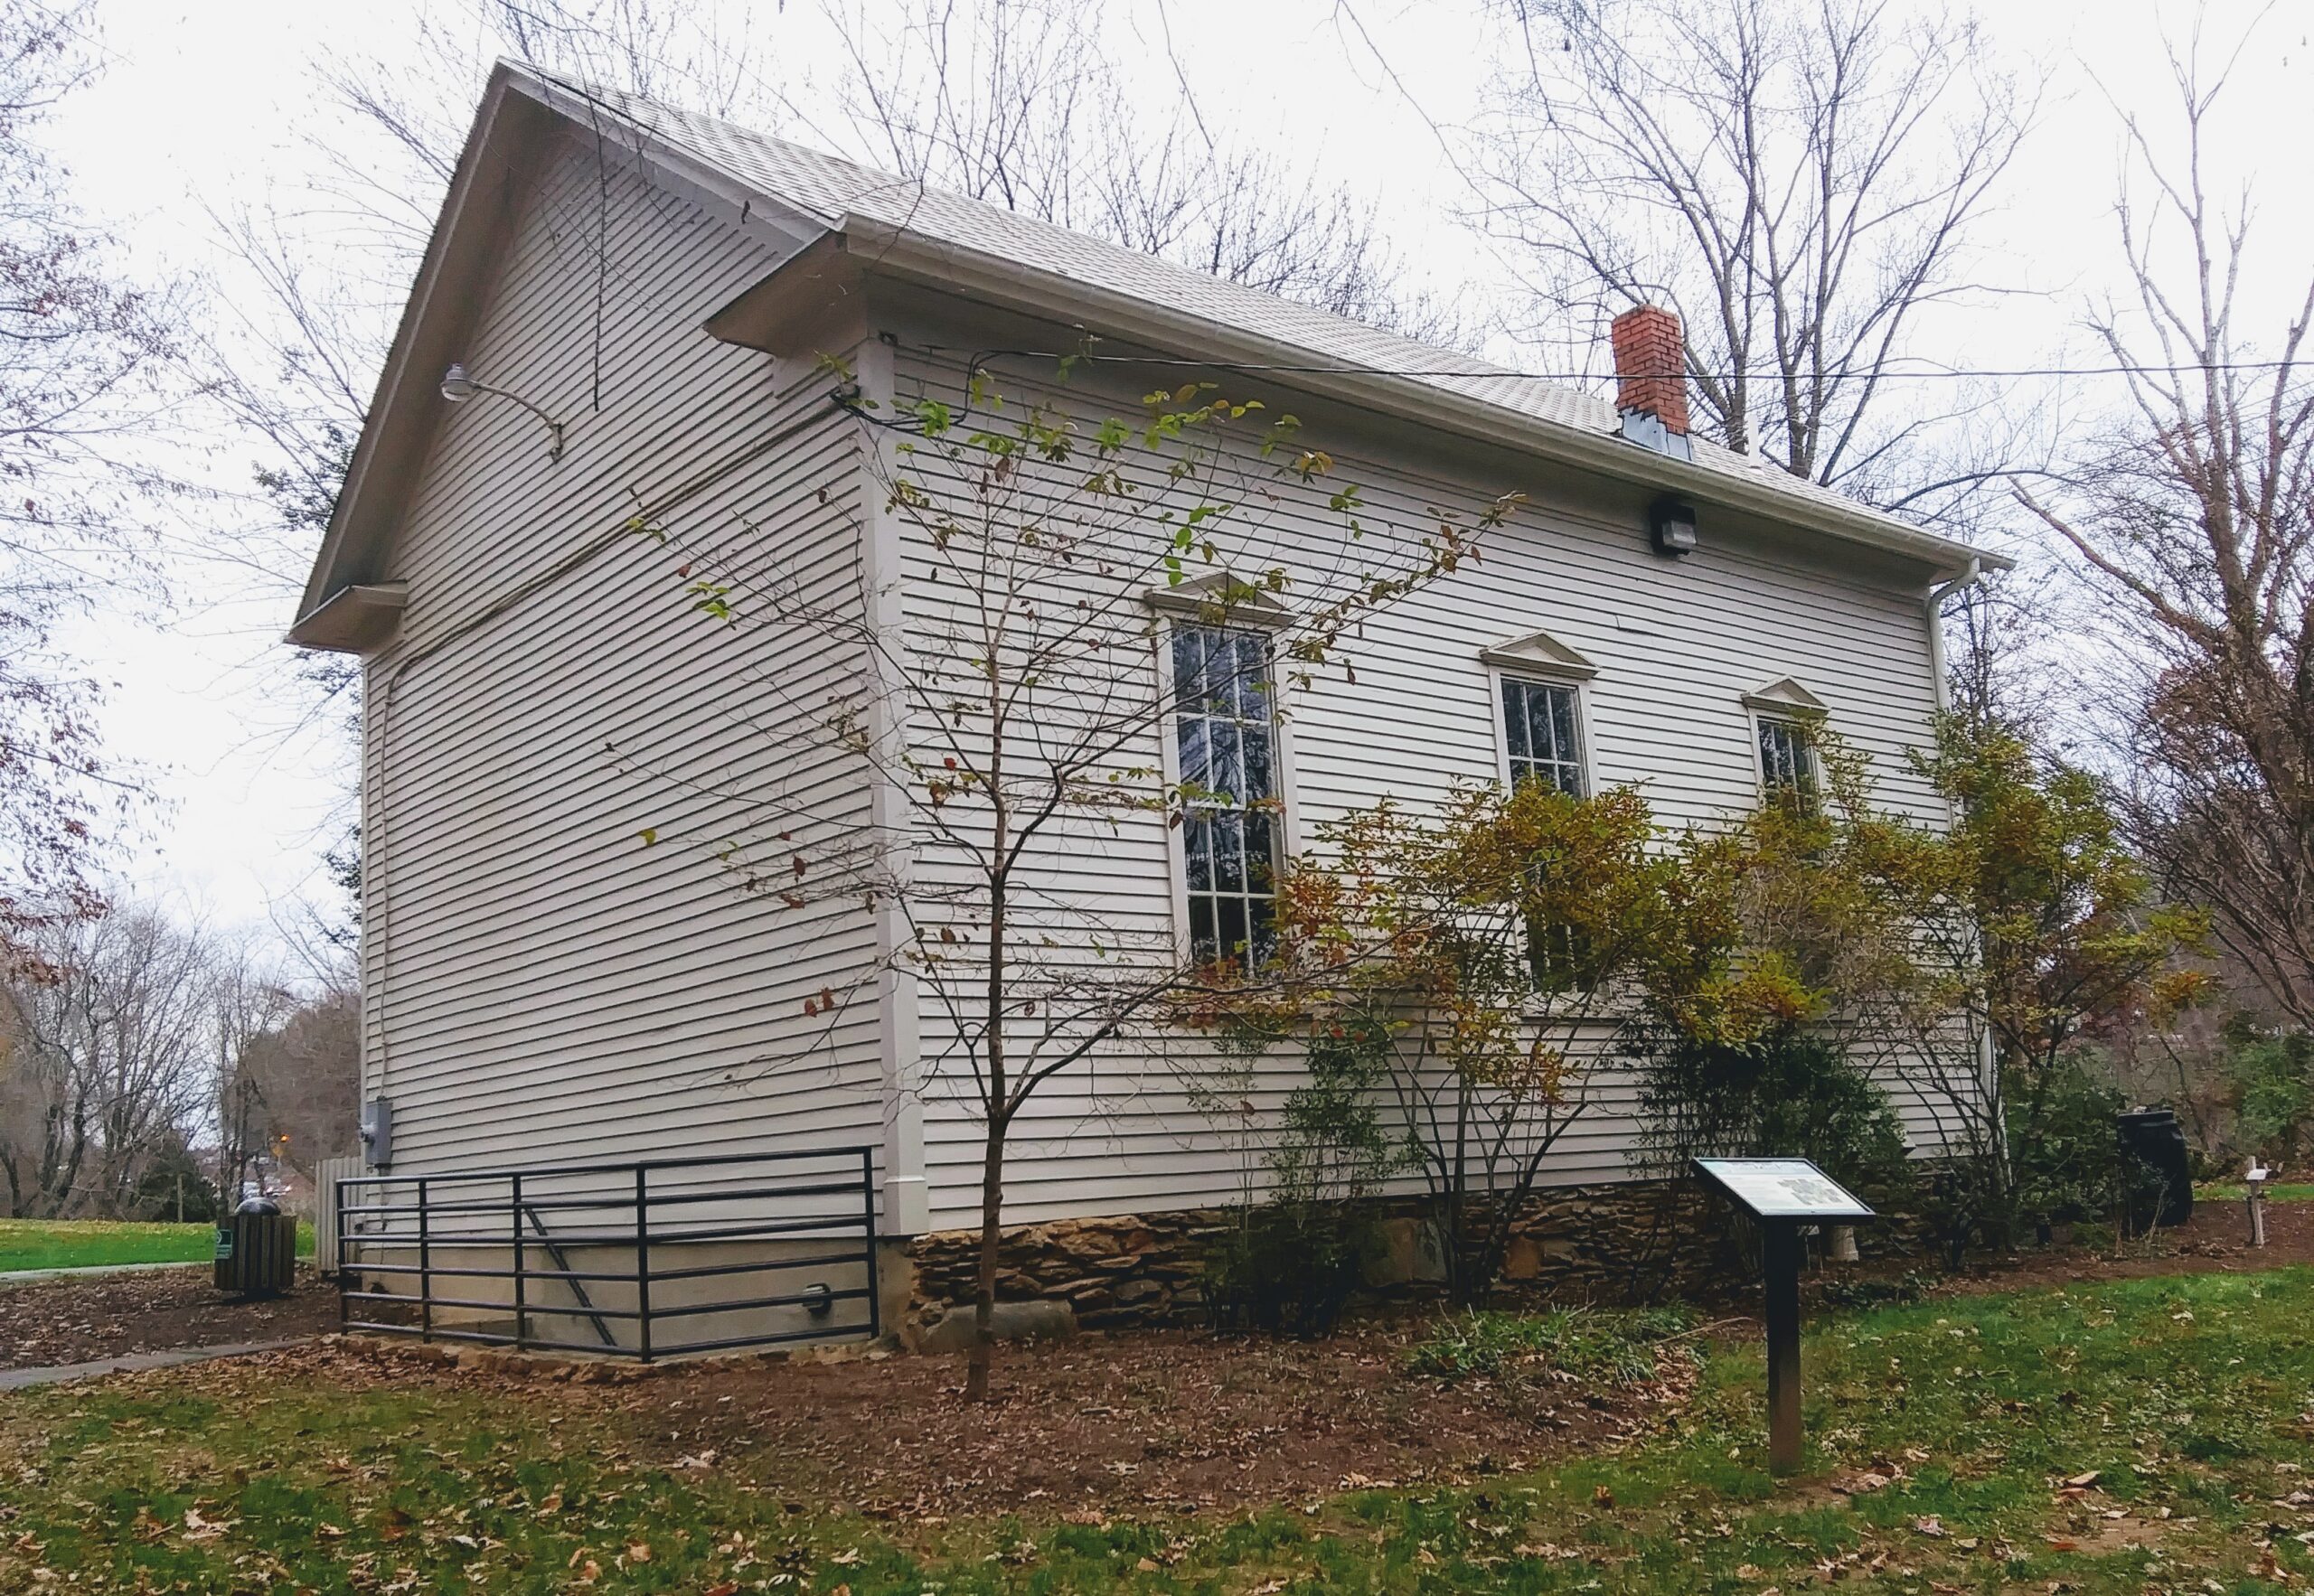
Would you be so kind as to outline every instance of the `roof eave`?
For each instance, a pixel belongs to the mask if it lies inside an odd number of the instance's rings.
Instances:
[[[367,653],[383,645],[394,635],[409,603],[409,586],[403,582],[353,585],[340,588],[300,617],[283,639],[290,644],[327,652]]]
[[[2013,560],[1916,528],[1859,504],[1849,508],[1802,500],[1774,486],[1642,449],[1614,434],[1594,434],[1386,371],[1295,371],[1294,385],[1401,419],[1426,423],[1625,483],[1682,495],[1924,562],[1936,577],[1959,575],[1974,560],[1986,568],[2007,569]],[[852,214],[838,225],[850,249],[875,270],[964,292],[1045,317],[1080,316],[1121,337],[1212,360],[1218,365],[1308,365],[1312,351],[948,240],[928,239],[881,221]]]

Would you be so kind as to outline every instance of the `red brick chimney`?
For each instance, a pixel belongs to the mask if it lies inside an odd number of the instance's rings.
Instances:
[[[1680,318],[1670,311],[1650,305],[1641,305],[1618,315],[1612,324],[1612,345],[1619,380],[1618,408],[1623,413],[1639,412],[1658,418],[1670,433],[1684,436],[1689,430]]]

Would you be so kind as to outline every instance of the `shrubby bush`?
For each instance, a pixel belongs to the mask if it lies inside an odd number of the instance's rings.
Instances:
[[[2237,1027],[2228,1037],[2221,1067],[2236,1103],[2236,1139],[2243,1151],[2264,1159],[2275,1168],[2300,1169],[2314,1131],[2314,1037],[2303,1032],[2272,1034]]]
[[[1209,1317],[1217,1328],[1313,1337],[1330,1334],[1359,1281],[1374,1244],[1374,1224],[1364,1202],[1390,1171],[1397,1159],[1376,1103],[1381,1043],[1365,1033],[1314,1037],[1307,1050],[1307,1077],[1284,1104],[1283,1125],[1265,1152],[1270,1188],[1265,1197],[1237,1208],[1235,1225],[1203,1260],[1203,1284]],[[1269,1038],[1240,1034],[1238,1042],[1248,1053],[1264,1050]]]
[[[2112,1221],[2159,1183],[2160,1177],[2121,1145],[2115,1117],[2131,1105],[2118,1089],[2097,1078],[2077,1060],[2068,1060],[2049,1073],[2035,1103],[2011,1102],[2010,1119],[2019,1128],[2012,1137],[2011,1156],[2021,1221],[2037,1228],[2084,1221]]]

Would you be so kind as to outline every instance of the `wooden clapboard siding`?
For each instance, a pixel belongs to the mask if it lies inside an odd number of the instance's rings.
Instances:
[[[1482,648],[1547,629],[1599,668],[1582,695],[1594,782],[1639,784],[1667,825],[1707,824],[1757,803],[1758,779],[1746,693],[1789,676],[1825,700],[1838,730],[1869,758],[1882,804],[1928,824],[1942,823],[1943,809],[1907,761],[1926,737],[1935,693],[1923,572],[1707,524],[1704,549],[1677,563],[1652,554],[1641,525],[1576,507],[1547,480],[1454,480],[1406,451],[1335,441],[1313,425],[1303,441],[1337,455],[1336,481],[1358,483],[1373,511],[1420,522],[1427,505],[1453,505],[1467,517],[1500,490],[1527,491],[1531,505],[1487,540],[1483,559],[1368,620],[1345,652],[1356,681],[1334,669],[1313,691],[1293,693],[1286,733],[1293,835],[1306,847],[1325,821],[1387,795],[1416,805],[1444,796],[1453,782],[1494,778],[1500,712]],[[1245,1066],[1173,1042],[1122,1044],[1044,1091],[1016,1124],[1008,1153],[1007,1217],[1011,1221],[1230,1202],[1259,1171],[1244,1127],[1217,1122],[1195,1088],[1220,1084],[1226,1102],[1251,1103],[1255,1141],[1298,1080],[1290,1047]],[[1034,856],[1040,884],[1057,897],[1096,894],[1110,924],[1162,933],[1173,918],[1172,859],[1162,822],[1152,817],[1121,830],[1070,826]],[[933,1004],[923,1014],[926,1171],[935,1225],[969,1225],[976,1215],[982,1129],[956,1066],[955,1033]],[[1548,1178],[1566,1182],[1623,1176],[1633,1138],[1630,1081],[1607,1074],[1594,1109],[1553,1150]],[[1131,393],[1075,379],[1064,394],[1015,371],[1007,394],[1072,408],[1082,422],[1134,410]],[[903,392],[954,392],[963,375],[954,365],[904,355],[896,374]],[[938,599],[912,591],[912,616],[933,626]],[[1152,649],[1118,651],[1125,668],[1161,669]],[[1305,520],[1306,546],[1323,549],[1331,534]],[[1927,1118],[1900,1100],[1914,1134],[1926,1134]],[[936,849],[921,868],[940,871]]]
[[[701,319],[778,263],[770,245],[614,164],[607,194],[593,147],[577,140],[554,150],[524,202],[463,359],[476,377],[529,398],[566,422],[565,457],[550,465],[544,426],[516,404],[486,397],[446,410],[390,558],[412,596],[400,636],[367,663],[365,709],[364,1093],[393,1101],[398,1171],[880,1141],[888,1102],[873,1000],[809,1017],[804,1004],[824,989],[857,997],[875,971],[875,928],[857,901],[789,909],[739,891],[714,852],[777,801],[803,801],[836,823],[866,816],[870,786],[859,760],[832,756],[761,684],[772,671],[805,702],[856,679],[858,652],[762,624],[720,626],[696,608],[679,568],[760,577],[771,564],[821,602],[857,602],[861,520],[857,430],[798,370],[701,335]],[[780,440],[664,515],[657,536],[621,530],[636,511],[774,437]],[[596,554],[527,596],[519,590],[596,541]]]
[[[394,1102],[399,1170],[879,1142],[887,1177],[917,1175],[917,1132],[933,1226],[974,1220],[982,1142],[948,1019],[914,981],[879,970],[895,930],[809,868],[803,907],[746,894],[719,855],[735,841],[746,864],[781,868],[767,815],[808,811],[795,852],[818,860],[839,832],[905,812],[861,757],[834,753],[813,725],[832,698],[868,695],[864,653],[785,615],[869,604],[920,639],[947,603],[880,491],[865,429],[826,402],[833,378],[703,335],[701,323],[781,263],[774,236],[630,164],[579,138],[555,147],[527,192],[463,355],[472,372],[565,418],[568,452],[550,465],[541,422],[514,403],[485,398],[446,411],[381,570],[410,587],[400,634],[368,662],[365,708],[364,1091]],[[1340,670],[1292,699],[1284,737],[1293,846],[1310,847],[1327,821],[1389,795],[1414,805],[1496,773],[1499,707],[1482,649],[1545,629],[1598,667],[1582,697],[1594,783],[1638,783],[1669,824],[1709,824],[1757,801],[1748,691],[1789,676],[1825,700],[1840,732],[1871,758],[1884,804],[1935,824],[1942,808],[1907,765],[1935,699],[1923,565],[1704,517],[1704,549],[1677,563],[1651,554],[1630,498],[1420,433],[1310,427],[1380,518],[1421,521],[1433,504],[1470,515],[1506,489],[1531,501],[1472,565],[1363,624]],[[1230,1202],[1259,1179],[1261,1140],[1300,1077],[1290,1048],[1243,1066],[1169,1038],[1120,1043],[1047,1087],[1014,1126],[1006,1216],[1014,1221]],[[1030,853],[1021,925],[1081,945],[1080,906],[1096,905],[1105,930],[1153,945],[1176,937],[1173,846],[1160,819],[1060,824]],[[872,394],[955,393],[964,373],[924,347],[983,347],[972,332],[942,330],[959,302],[888,285],[859,298],[863,326],[830,331]],[[1633,1141],[1630,1082],[1612,1076],[1549,1165],[1557,1182],[1621,1176]],[[1137,390],[1084,372],[1059,389],[1014,361],[1005,390],[1093,415],[1135,413]],[[1326,546],[1318,495],[1283,509],[1270,536],[1278,559]],[[1136,605],[1116,616],[1118,670],[1158,672],[1157,626]],[[710,621],[685,589],[695,579],[731,582],[738,623]],[[963,878],[953,853],[927,845],[910,865],[926,886]],[[645,532],[626,529],[638,508],[705,481]],[[1158,764],[1165,739],[1153,729],[1118,763]]]

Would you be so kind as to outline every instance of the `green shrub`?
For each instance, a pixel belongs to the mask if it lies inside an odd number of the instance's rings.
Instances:
[[[1848,1061],[1832,1039],[1790,1028],[1737,1047],[1672,1037],[1643,1051],[1642,1110],[1649,1144],[1666,1170],[1684,1174],[1688,1160],[1698,1156],[1807,1158],[1844,1185],[1882,1206],[1899,1197],[1912,1179],[1902,1129],[1886,1092]]]
[[[1206,1254],[1201,1269],[1209,1317],[1215,1328],[1314,1338],[1330,1334],[1360,1281],[1373,1228],[1338,1202],[1274,1201],[1239,1210],[1238,1223]]]
[[[1237,1223],[1203,1259],[1203,1284],[1209,1317],[1215,1328],[1314,1337],[1330,1333],[1359,1283],[1375,1230],[1363,1205],[1394,1165],[1394,1147],[1384,1130],[1375,1099],[1385,1043],[1378,1034],[1313,1039],[1307,1053],[1307,1079],[1284,1103],[1282,1131],[1265,1157],[1271,1175],[1271,1196],[1237,1209]]]
[[[2251,1032],[2229,1038],[2223,1066],[2229,1085],[2237,1095],[2239,1135],[2247,1149],[2271,1159],[2278,1169],[2297,1169],[2305,1153],[2314,1116],[2314,1037],[2301,1031],[2273,1035]]]
[[[2076,1062],[2066,1062],[2050,1071],[2036,1098],[2011,1102],[2008,1118],[2019,1221],[2037,1225],[2114,1218],[2135,1198],[2147,1195],[2149,1183],[2158,1191],[2160,1176],[2121,1146],[2115,1119],[2129,1104],[2120,1091],[2093,1076]]]
[[[1666,1340],[1693,1328],[1694,1317],[1682,1308],[1669,1307],[1625,1311],[1568,1308],[1535,1314],[1475,1310],[1443,1321],[1406,1355],[1406,1368],[1413,1374],[1450,1383],[1473,1377],[1532,1381],[1561,1377],[1591,1384],[1637,1385],[1659,1378],[1667,1357],[1696,1359],[1698,1351],[1687,1341],[1666,1347]]]

